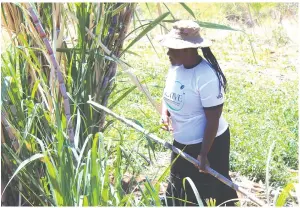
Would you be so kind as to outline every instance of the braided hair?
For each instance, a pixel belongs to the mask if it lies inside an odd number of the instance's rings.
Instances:
[[[224,91],[226,91],[227,85],[227,80],[218,63],[215,57],[211,51],[209,47],[203,47],[202,50],[203,55],[207,61],[208,61],[211,66],[215,71],[219,80],[219,85],[220,95],[221,93],[221,87],[225,88],[224,89]]]

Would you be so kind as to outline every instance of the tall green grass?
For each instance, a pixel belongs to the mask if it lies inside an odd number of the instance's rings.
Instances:
[[[2,183],[8,183],[2,195],[16,197],[11,201],[5,200],[11,205],[54,206],[80,206],[85,205],[94,206],[123,205],[127,204],[132,205],[136,203],[121,187],[121,177],[128,168],[135,169],[131,161],[131,156],[121,142],[104,141],[102,133],[105,117],[103,113],[92,110],[86,103],[88,95],[92,95],[97,101],[105,105],[111,92],[114,88],[114,77],[124,41],[136,4],[126,3],[101,3],[97,4],[87,3],[65,4],[31,4],[35,13],[40,15],[41,24],[52,44],[51,50],[40,38],[41,33],[36,30],[30,17],[25,4],[17,4],[7,3],[2,5],[3,24],[5,28],[11,35],[11,43],[1,55],[2,63],[1,69],[2,91],[1,103],[2,121],[4,129],[2,137]],[[63,75],[68,99],[71,101],[71,120],[67,120],[64,110],[64,99],[57,89],[58,85],[54,72],[53,64],[46,53],[53,49]],[[73,144],[67,133],[69,122],[74,123],[75,138]],[[158,24],[168,14],[164,15],[153,22],[147,30],[138,31],[144,35]],[[128,94],[133,90],[129,90],[123,96],[115,96],[114,106]],[[100,39],[103,45],[110,50],[114,57],[106,53],[98,43]],[[114,172],[115,184],[110,183],[110,172]],[[86,28],[97,37],[87,35]],[[62,40],[65,35],[71,37],[69,41]],[[127,165],[121,166],[124,161]],[[80,24],[75,24],[75,19]],[[133,40],[132,45],[137,41]]]

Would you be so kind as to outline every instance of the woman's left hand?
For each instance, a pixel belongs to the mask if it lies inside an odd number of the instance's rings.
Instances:
[[[207,173],[206,169],[206,165],[209,166],[210,166],[207,156],[208,155],[203,155],[199,154],[197,158],[197,159],[200,163],[200,166],[197,166],[198,170],[199,168],[199,172]]]

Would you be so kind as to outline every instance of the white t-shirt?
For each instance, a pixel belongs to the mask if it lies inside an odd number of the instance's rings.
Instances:
[[[224,101],[224,90],[221,86],[221,94],[219,88],[219,81],[215,71],[211,67],[207,61],[203,59],[196,67],[189,69],[185,69],[183,65],[177,66],[172,66],[169,70],[166,81],[166,84],[163,95],[163,99],[169,112],[170,112],[173,130],[173,136],[176,141],[183,144],[194,144],[202,142],[206,124],[206,118],[203,107],[211,107],[221,105]],[[228,127],[228,124],[221,114],[219,122],[219,126],[216,137],[225,132]]]

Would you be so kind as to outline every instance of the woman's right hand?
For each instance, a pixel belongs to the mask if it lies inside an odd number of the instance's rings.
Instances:
[[[173,131],[173,129],[170,123],[170,117],[167,115],[162,115],[161,118],[160,122],[162,125],[161,129],[162,128],[164,130],[169,131]]]

